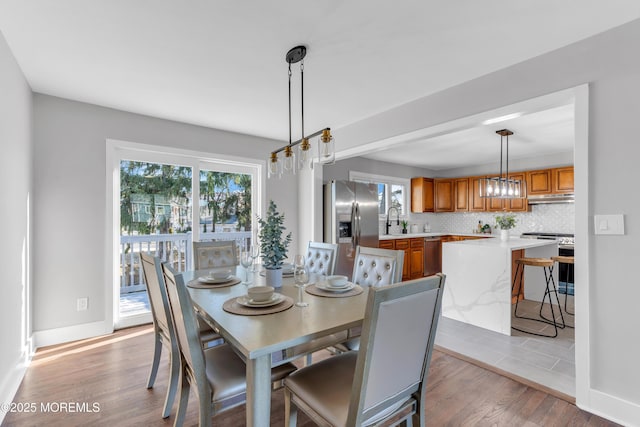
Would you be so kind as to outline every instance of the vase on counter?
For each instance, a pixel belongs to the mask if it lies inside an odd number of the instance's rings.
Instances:
[[[505,241],[509,240],[509,230],[500,230],[500,237],[501,241]]]

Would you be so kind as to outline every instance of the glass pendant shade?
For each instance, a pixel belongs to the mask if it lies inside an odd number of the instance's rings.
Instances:
[[[501,177],[492,177],[490,178],[480,178],[479,183],[480,197],[487,198],[502,198],[507,199],[518,198],[522,198],[526,196],[526,185],[525,181]]]
[[[318,141],[318,159],[321,164],[331,164],[335,163],[335,141],[330,132],[330,130],[324,129]]]
[[[526,197],[526,184],[524,180],[513,179],[509,177],[509,139],[509,135],[513,135],[513,132],[507,129],[503,129],[495,132],[501,136],[500,169],[500,176],[484,178],[479,179],[479,195],[483,198],[494,198],[507,199],[522,198]],[[503,143],[506,148],[505,165],[505,172],[503,176]],[[506,137],[506,144],[502,141]]]
[[[282,162],[282,173],[285,175],[294,175],[296,171],[296,164],[295,155],[291,146],[286,146],[284,153],[284,158]]]
[[[280,178],[281,172],[281,163],[277,155],[277,153],[271,153],[271,155],[268,166],[268,178]]]
[[[310,144],[308,138],[303,138],[303,139],[300,145],[298,145],[298,170],[302,171],[303,170],[311,170],[313,167],[313,157]]]

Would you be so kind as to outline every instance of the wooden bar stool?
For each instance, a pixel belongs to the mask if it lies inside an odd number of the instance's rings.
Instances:
[[[550,335],[542,334],[525,330],[512,326],[512,329],[522,332],[538,336],[553,338],[557,337],[558,333],[558,329],[565,329],[565,324],[557,291],[553,277],[553,271],[554,261],[549,258],[521,258],[516,260],[516,273],[515,271],[512,287],[512,295],[520,295],[523,287],[524,271],[524,266],[538,267],[542,267],[545,275],[546,288],[545,293],[540,306],[540,318],[535,318],[523,316],[517,314],[519,299],[517,297],[514,312],[514,317],[543,323],[549,324],[554,326],[554,335]],[[552,319],[548,319],[543,316],[542,311],[547,294],[549,298]],[[552,294],[555,294],[560,316],[561,323],[556,321],[556,317],[551,298]],[[517,292],[513,292],[518,284]]]
[[[570,273],[574,274],[574,256],[555,256],[551,258],[551,259],[559,264],[563,263],[568,265],[567,266],[565,281],[566,286],[565,291],[565,296],[564,309],[566,313],[570,315],[574,315],[574,313],[569,312],[567,308],[568,288]]]

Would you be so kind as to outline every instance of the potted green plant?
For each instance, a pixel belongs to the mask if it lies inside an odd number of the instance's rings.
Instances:
[[[261,252],[261,258],[266,271],[266,281],[268,286],[279,287],[282,285],[282,268],[283,260],[287,258],[287,249],[291,241],[291,235],[290,231],[285,237],[283,235],[285,231],[284,222],[284,214],[278,213],[276,203],[270,200],[268,210],[265,218],[258,217],[259,227],[259,236]]]
[[[402,229],[402,234],[407,234],[408,230],[407,232],[408,221],[404,220],[401,221]]]
[[[516,218],[515,214],[511,213],[504,213],[503,215],[499,215],[495,217],[496,221],[496,227],[499,227],[501,231],[501,240],[508,240],[509,236],[509,230],[515,227],[516,223]]]

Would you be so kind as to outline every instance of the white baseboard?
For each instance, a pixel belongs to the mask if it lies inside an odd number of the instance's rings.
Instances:
[[[33,332],[33,344],[35,349],[40,347],[52,345],[109,334],[113,332],[113,325],[107,325],[104,321],[95,322],[65,327]]]
[[[640,427],[640,405],[608,394],[597,390],[591,389],[589,392],[589,405],[587,406],[577,402],[577,406],[584,410],[622,425],[629,426]]]
[[[16,361],[9,373],[0,386],[0,403],[4,404],[12,402],[16,394],[24,376],[27,367],[30,360],[30,357],[23,356]],[[5,411],[0,411],[0,425],[1,425],[7,412]]]

